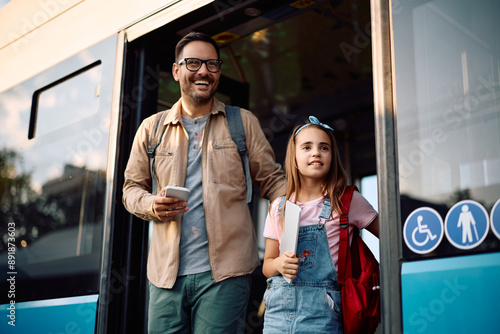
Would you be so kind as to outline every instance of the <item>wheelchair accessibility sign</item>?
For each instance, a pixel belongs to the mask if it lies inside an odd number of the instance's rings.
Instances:
[[[480,204],[471,200],[465,200],[456,204],[449,210],[445,220],[445,229],[446,237],[452,245],[460,249],[472,249],[479,245],[487,236],[489,229],[489,218],[486,209]]]
[[[437,211],[428,207],[422,207],[412,212],[405,221],[403,234],[406,245],[414,252],[420,254],[425,254],[433,251],[440,243],[443,237],[443,222],[441,217]]]

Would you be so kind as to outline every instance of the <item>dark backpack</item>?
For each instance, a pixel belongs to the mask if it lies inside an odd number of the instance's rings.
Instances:
[[[247,204],[252,200],[252,182],[250,172],[247,149],[245,142],[246,137],[241,117],[240,107],[226,105],[225,109],[228,125],[232,140],[236,143],[238,151],[240,155],[246,179],[247,193]],[[147,153],[149,158],[150,170],[152,181],[152,193],[156,195],[157,183],[154,167],[155,153],[157,148],[161,142],[164,130],[163,124],[168,112],[160,112],[155,115],[155,119],[154,123],[156,124],[155,130],[149,132]]]
[[[358,189],[354,186],[349,186],[346,191],[342,199],[343,212],[340,219],[341,229],[339,246],[338,267],[338,284],[342,285],[343,330],[345,334],[361,333],[366,334],[374,333],[380,321],[380,305],[379,264],[367,246],[359,235],[359,231],[355,226],[352,242],[349,248],[348,226],[349,226],[348,214],[350,202],[354,190]]]

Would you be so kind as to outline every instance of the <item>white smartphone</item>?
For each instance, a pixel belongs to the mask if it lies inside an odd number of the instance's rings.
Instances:
[[[189,189],[183,187],[171,186],[167,186],[165,196],[168,197],[174,197],[178,198],[179,201],[187,201],[189,197],[190,191]]]

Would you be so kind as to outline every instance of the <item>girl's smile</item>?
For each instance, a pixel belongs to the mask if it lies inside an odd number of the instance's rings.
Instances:
[[[322,162],[318,160],[315,160],[311,162],[308,164],[311,166],[323,166],[323,163]]]

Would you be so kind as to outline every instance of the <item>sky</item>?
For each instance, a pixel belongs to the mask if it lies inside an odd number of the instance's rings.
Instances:
[[[7,4],[7,3],[11,1],[12,0],[0,0],[0,9]]]

